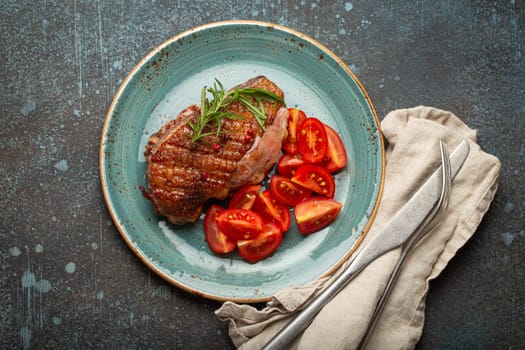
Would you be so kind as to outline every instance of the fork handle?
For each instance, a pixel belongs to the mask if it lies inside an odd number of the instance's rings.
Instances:
[[[374,329],[379,318],[380,313],[381,314],[388,299],[395,283],[399,275],[400,269],[410,249],[406,249],[404,247],[398,260],[391,274],[384,290],[377,304],[371,319],[368,324],[367,330],[365,334],[361,340],[357,349],[360,350],[364,349],[368,342],[373,329]]]
[[[362,350],[367,344],[370,338],[372,331],[375,327],[379,317],[382,312],[389,297],[392,289],[399,275],[400,269],[409,253],[412,249],[420,240],[431,232],[436,228],[438,221],[445,212],[448,206],[449,194],[451,183],[451,166],[446,145],[440,141],[440,146],[442,162],[442,187],[440,199],[436,206],[432,211],[418,227],[416,231],[405,244],[403,244],[400,256],[391,274],[384,290],[377,304],[371,319],[368,324],[366,332],[359,344],[357,349]]]

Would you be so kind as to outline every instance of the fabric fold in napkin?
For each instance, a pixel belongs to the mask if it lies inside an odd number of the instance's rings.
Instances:
[[[447,215],[435,230],[421,241],[405,260],[396,283],[368,343],[368,349],[410,349],[415,347],[421,335],[424,323],[425,299],[429,289],[429,282],[440,274],[448,262],[475,232],[483,216],[488,209],[497,189],[500,163],[497,158],[482,151],[478,145],[476,131],[471,129],[452,113],[434,108],[421,106],[413,108],[396,110],[388,114],[382,122],[382,131],[385,139],[386,169],[383,193],[376,217],[368,233],[360,245],[362,247],[375,237],[389,220],[417,190],[440,164],[439,140],[443,140],[451,153],[462,140],[467,139],[470,145],[470,152],[463,166],[452,183],[452,189]],[[364,334],[377,302],[397,261],[400,252],[398,248],[375,260],[322,309],[310,325],[291,345],[290,349],[352,349],[356,348]],[[307,285],[288,288],[277,292],[261,311],[251,305],[226,302],[215,312],[218,318],[229,322],[229,334],[235,346],[241,349],[259,349],[268,341],[299,311],[327,285],[333,275],[319,279]]]

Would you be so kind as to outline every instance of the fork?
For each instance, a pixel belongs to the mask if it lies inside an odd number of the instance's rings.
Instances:
[[[398,235],[394,238],[385,242],[381,241],[377,241],[378,237],[368,244],[355,258],[326,288],[320,295],[313,300],[291,321],[267,343],[263,347],[264,350],[270,350],[284,349],[300,332],[304,330],[319,311],[327,303],[374,259],[392,249],[402,247],[405,243],[404,254],[405,256],[409,250],[419,239],[415,239],[411,244],[406,243],[414,235],[422,238],[422,233],[428,225],[439,220],[433,220],[443,209],[448,203],[448,199],[452,175],[452,171],[448,153],[444,143],[440,141],[441,160],[442,164],[441,171],[434,174],[436,183],[440,183],[441,187],[439,199],[432,206],[421,222],[407,232],[402,232],[401,235],[406,235],[405,239]],[[400,220],[406,219],[401,215],[402,219],[398,218],[394,225],[397,229],[402,231]],[[394,282],[397,272],[393,272],[391,284]],[[415,200],[413,196],[410,201],[402,208],[406,210],[406,206]],[[419,192],[415,193],[420,195],[419,200],[424,199]],[[384,306],[378,305],[378,310]],[[458,156],[465,152],[463,149]],[[465,157],[468,152],[468,146],[467,151],[463,156]],[[456,173],[459,169],[454,170]],[[392,289],[391,285],[388,289]],[[385,295],[389,293],[388,290]]]
[[[443,165],[441,174],[443,178],[440,198],[437,204],[432,211],[420,225],[414,234],[402,246],[400,256],[392,272],[385,288],[377,304],[371,319],[368,324],[367,330],[360,343],[357,349],[363,349],[367,344],[387,301],[394,285],[399,275],[400,269],[409,253],[411,252],[413,247],[436,228],[437,224],[443,219],[447,209],[450,196],[451,180],[451,168],[449,156],[446,145],[440,140],[441,161]]]

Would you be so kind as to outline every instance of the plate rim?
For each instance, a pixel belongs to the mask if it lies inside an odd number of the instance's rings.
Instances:
[[[269,29],[277,29],[300,38],[315,46],[328,55],[352,77],[370,107],[377,126],[377,131],[381,152],[381,172],[376,199],[368,220],[359,236],[348,251],[333,265],[318,277],[317,279],[330,275],[340,267],[355,251],[361,244],[375,219],[382,196],[385,177],[385,168],[386,162],[384,140],[381,129],[381,124],[374,105],[361,82],[348,66],[333,52],[315,39],[297,30],[282,25],[269,22],[254,20],[224,20],[195,26],[171,37],[149,51],[133,68],[124,79],[113,97],[106,113],[99,145],[99,176],[105,203],[111,218],[120,235],[136,256],[150,269],[169,283],[189,293],[212,300],[221,301],[231,301],[243,303],[257,303],[269,301],[272,296],[260,297],[230,297],[212,294],[202,291],[178,281],[165,273],[140,252],[121,225],[108,190],[108,179],[106,179],[104,164],[105,152],[105,143],[108,130],[116,106],[127,86],[131,80],[149,60],[168,45],[194,33],[218,27],[241,25],[260,27],[265,27]]]

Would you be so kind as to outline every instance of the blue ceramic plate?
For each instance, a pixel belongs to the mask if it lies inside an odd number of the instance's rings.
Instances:
[[[245,302],[258,302],[266,300],[277,291],[285,287],[303,285],[332,271],[350,256],[367,230],[375,214],[383,183],[384,153],[378,118],[368,96],[352,72],[329,50],[314,40],[296,31],[273,24],[250,21],[228,21],[201,26],[178,35],[159,46],[143,59],[128,76],[114,98],[105,120],[100,149],[101,180],[106,202],[112,218],[125,241],[144,263],[169,282],[185,290],[212,299]],[[218,257],[210,251],[204,238],[202,216],[195,224],[178,227],[155,215],[152,206],[142,195],[139,187],[146,185],[145,175],[146,165],[143,153],[148,137],[190,104],[199,102],[201,89],[219,79],[227,89],[258,75],[265,75],[284,91],[287,105],[299,107],[309,115],[317,117],[337,130],[344,140],[349,159],[347,167],[336,175],[337,192],[335,198],[344,205],[339,218],[326,229],[306,237],[299,234],[293,223],[277,252],[270,257],[255,264],[246,263],[235,253],[228,257]]]

